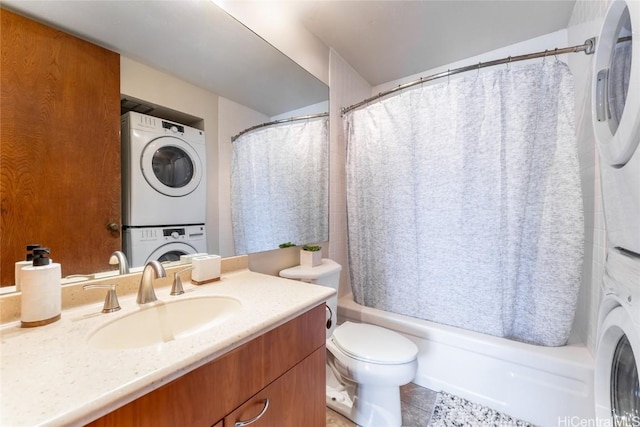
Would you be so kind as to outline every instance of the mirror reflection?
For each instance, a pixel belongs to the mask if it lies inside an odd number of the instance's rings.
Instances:
[[[114,250],[126,249],[122,241],[124,221],[120,194],[126,184],[119,175],[120,153],[118,149],[103,149],[101,145],[89,145],[86,141],[111,140],[107,135],[116,135],[115,143],[119,146],[120,104],[157,118],[201,130],[205,136],[206,153],[202,168],[206,171],[205,220],[206,252],[229,256],[254,250],[249,245],[235,249],[231,217],[231,162],[233,147],[231,136],[257,124],[311,112],[328,111],[328,87],[227,14],[212,2],[62,2],[5,0],[2,4],[3,28],[3,60],[8,33],[4,21],[8,11],[62,32],[119,55],[119,86],[107,96],[98,96],[85,90],[85,83],[77,84],[77,99],[59,96],[69,103],[77,102],[81,117],[71,115],[60,131],[70,148],[73,168],[87,172],[91,180],[70,169],[69,176],[62,180],[53,171],[60,171],[60,162],[54,159],[42,171],[38,168],[49,161],[46,156],[16,159],[15,152],[5,149],[10,115],[2,115],[3,161],[26,165],[58,187],[68,187],[82,198],[72,203],[48,203],[46,211],[40,211],[33,202],[9,219],[4,208],[16,200],[3,201],[2,226],[2,286],[13,285],[14,262],[23,259],[25,244],[40,243],[52,247],[52,257],[62,264],[63,276],[80,275],[90,279],[95,272],[108,271],[119,273],[108,261]],[[29,139],[28,144],[51,147],[50,132],[61,121],[42,102],[37,92],[30,88],[33,109],[47,114],[36,113],[37,123],[45,123],[47,129]],[[83,145],[108,152],[107,163],[116,165],[116,175],[104,175],[85,164],[79,147]],[[162,229],[157,242],[158,247],[181,235],[182,224],[154,223]],[[96,196],[92,189],[95,181],[116,182],[118,196]],[[108,108],[110,133],[94,123],[97,99]],[[82,119],[94,132],[91,138],[75,135],[68,130],[80,127]],[[95,217],[88,214],[90,206],[111,206],[108,216]],[[95,234],[74,233],[77,226],[86,223],[95,224]],[[326,208],[314,204],[314,215],[329,217]],[[30,230],[19,234],[19,239],[8,239],[9,229]],[[37,230],[44,217],[54,220],[46,223],[48,235]],[[2,63],[3,78],[9,78],[12,64]],[[7,190],[4,171],[2,180],[3,198],[13,196]],[[281,241],[260,246],[259,250],[276,249]],[[96,85],[100,82],[87,76],[87,86]],[[22,80],[36,77],[20,70]],[[318,179],[327,174],[316,171],[312,175]],[[31,52],[32,46],[20,46],[23,52]],[[59,63],[67,61],[66,56],[53,59]],[[3,98],[9,85],[2,84]],[[257,158],[256,165],[262,166],[263,159]],[[280,196],[273,187],[274,200]],[[295,243],[308,243],[304,237]],[[53,52],[49,45],[41,50]],[[130,102],[140,104],[131,108]],[[194,252],[190,247],[183,252]],[[326,157],[320,163],[326,165]]]
[[[237,253],[247,253],[265,251],[284,244],[303,244],[328,240],[328,116],[327,112],[314,115],[296,117],[266,124],[242,133],[234,138],[231,178],[231,201],[234,243]]]

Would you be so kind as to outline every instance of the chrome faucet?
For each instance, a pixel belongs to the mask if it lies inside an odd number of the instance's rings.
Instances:
[[[126,256],[122,251],[116,251],[111,254],[109,261],[109,265],[119,265],[119,274],[121,275],[125,274],[129,274],[129,265]]]
[[[166,277],[166,272],[163,266],[157,260],[152,260],[147,263],[144,268],[136,300],[139,305],[150,303],[157,301],[153,285],[153,280],[156,278],[162,278]]]

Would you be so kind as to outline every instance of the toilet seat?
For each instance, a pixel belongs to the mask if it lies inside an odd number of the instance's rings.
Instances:
[[[349,356],[355,359],[366,362],[380,364],[401,364],[411,362],[415,360],[418,352],[418,348],[413,342],[397,333],[374,325],[346,322],[335,329],[331,338],[337,348]]]

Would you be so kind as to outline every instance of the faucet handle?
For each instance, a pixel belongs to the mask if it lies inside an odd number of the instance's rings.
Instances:
[[[174,279],[170,293],[170,295],[179,295],[184,293],[183,285],[181,279],[180,274],[186,271],[191,270],[195,267],[191,266],[186,268],[185,268],[174,273]]]
[[[117,297],[115,284],[86,284],[88,285],[83,285],[83,289],[90,289],[95,288],[108,289],[105,299],[104,304],[102,311],[104,313],[108,313],[120,310],[121,308]]]

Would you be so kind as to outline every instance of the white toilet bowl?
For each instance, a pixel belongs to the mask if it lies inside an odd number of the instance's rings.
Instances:
[[[400,386],[409,383],[415,376],[417,369],[417,347],[413,342],[392,331],[373,325],[346,322],[334,330],[333,334],[327,341],[327,363],[336,378],[343,386],[343,393],[347,394],[343,402],[335,401],[335,390],[328,390],[328,396],[333,397],[327,400],[328,406],[346,416],[358,425],[375,427],[380,426],[398,427],[402,425],[400,401]],[[351,404],[344,404],[345,400]]]
[[[359,323],[346,322],[336,328],[337,295],[327,301],[328,314],[331,318],[327,326],[327,388],[326,401],[328,406],[362,427],[400,427],[402,424],[400,402],[400,386],[412,381],[417,371],[417,358],[418,348],[413,342],[397,333],[377,326]],[[341,266],[330,259],[323,259],[321,265],[316,267],[297,266],[280,271],[280,276],[328,287],[338,290]]]

